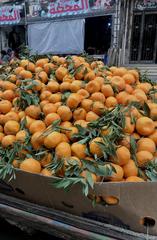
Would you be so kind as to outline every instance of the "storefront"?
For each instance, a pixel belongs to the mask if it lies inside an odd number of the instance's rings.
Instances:
[[[9,5],[9,3],[5,1],[5,4],[3,1],[3,5],[1,2],[0,9],[0,50],[6,50],[9,48],[13,49],[15,51],[20,45],[24,43],[25,45],[25,20],[24,22],[25,17],[24,10],[24,6],[20,3],[16,2],[16,5]]]
[[[1,8],[8,7],[6,17],[0,10],[1,44],[1,49],[11,47],[8,40],[9,38],[9,33],[16,28],[16,33],[21,39],[18,44],[23,43],[27,43],[33,54],[34,53],[43,54],[47,53],[58,54],[79,54],[85,51],[93,55],[100,55],[104,56],[112,46],[112,48],[116,48],[118,43],[119,19],[119,6],[120,0],[41,0],[13,1],[15,0],[2,4]],[[16,10],[18,13],[15,17],[20,16],[15,22],[12,17],[7,17],[8,12],[10,12],[10,8],[15,8],[11,12]],[[15,5],[12,4],[14,1]]]
[[[121,36],[122,36],[120,41],[121,55],[120,63],[123,64],[157,64],[157,0],[139,0],[135,1],[127,0],[121,4],[122,13],[124,10],[123,18],[125,21],[121,27]]]
[[[30,48],[35,52],[41,53],[66,54],[77,54],[81,53],[85,51],[93,55],[104,55],[108,50],[112,44],[115,34],[113,26],[116,8],[116,0],[58,0],[54,1],[40,1],[40,7],[37,3],[37,1],[30,2],[29,7],[29,15],[27,16],[28,24],[28,40]],[[42,42],[39,36],[44,36]]]

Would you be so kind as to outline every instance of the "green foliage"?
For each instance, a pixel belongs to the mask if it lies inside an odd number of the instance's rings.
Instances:
[[[105,160],[107,160],[109,156],[115,156],[116,152],[116,146],[113,141],[112,143],[111,140],[110,136],[103,136],[103,142],[96,142],[99,147],[100,147],[102,151],[104,156],[103,156]]]
[[[89,54],[85,52],[83,53],[82,53],[81,57],[85,58],[86,62],[88,62],[90,64],[94,61],[96,60],[91,56],[87,55]]]
[[[81,66],[75,67],[75,64],[71,56],[67,56],[66,59],[67,64],[68,62],[68,69],[69,73],[72,77],[77,73],[79,73],[83,68],[84,70],[84,65],[83,64],[79,65]],[[85,75],[87,73],[85,72],[84,72]],[[86,67],[85,70],[86,71]]]
[[[50,74],[50,79],[56,80],[56,78],[55,73],[56,69],[53,69]]]
[[[21,151],[23,147],[21,143],[17,142],[16,141],[13,145],[13,147],[8,147],[6,148],[0,147],[0,179],[4,179],[7,177],[5,176],[10,176],[10,180],[14,178],[15,178],[15,174],[14,167],[12,165],[13,160],[17,157],[17,154]]]
[[[138,166],[136,156],[137,148],[137,144],[134,137],[131,136],[130,139],[130,151],[132,159],[135,161],[136,166]]]
[[[32,93],[29,93],[28,90],[32,90],[33,87],[38,85],[38,83],[37,83],[32,79],[25,79],[27,80],[22,80],[19,87],[18,86],[17,92],[19,93],[19,97],[16,102],[16,106],[23,110],[25,110],[26,107],[32,105],[38,105],[40,100],[39,101],[39,97],[37,93],[36,92]]]
[[[65,91],[62,95],[61,100],[63,104],[65,104],[67,100],[71,93],[70,91]]]
[[[147,164],[146,169],[145,171],[146,175],[150,181],[157,181],[157,160],[155,157],[155,159]]]
[[[71,131],[71,130],[64,128],[60,126],[61,120],[56,120],[44,131],[42,131],[44,132],[40,135],[46,137],[47,136],[53,132],[55,131],[60,132],[62,130],[67,131]]]
[[[69,159],[65,161],[64,159],[57,159],[55,156],[55,161],[47,166],[48,169],[55,172],[57,176],[57,174],[64,169],[65,173],[63,178],[58,178],[51,184],[57,188],[63,188],[67,190],[69,190],[73,185],[77,183],[81,184],[83,193],[86,197],[89,193],[89,189],[94,187],[94,180],[92,174],[106,178],[110,177],[115,170],[112,166],[107,164],[105,166],[104,163],[101,164],[95,161],[91,161],[83,159],[81,161],[82,165],[79,164],[81,163],[74,159]],[[83,172],[85,173],[85,177],[82,177],[81,174]]]
[[[155,87],[154,89],[154,85],[153,87],[149,92],[149,96],[154,103],[157,103],[157,97],[156,99],[157,90]]]
[[[20,98],[17,99],[16,106],[23,110],[27,108],[26,107],[30,106],[31,105],[38,105],[39,103],[39,96],[38,98],[37,94],[35,94],[31,93],[31,94],[24,91],[21,91],[20,94]]]
[[[73,75],[75,72],[75,65],[73,60],[71,56],[67,56],[66,59],[67,64],[68,62],[68,70],[71,75]]]
[[[25,130],[26,128],[27,120],[25,116],[21,121],[20,124],[20,130]]]
[[[27,45],[26,47],[25,44],[23,44],[19,46],[19,58],[21,59],[25,59],[29,58],[31,54],[30,55],[30,50]]]
[[[146,71],[142,74],[143,73],[139,72],[140,76],[140,82],[145,83],[143,82],[147,82],[151,84],[151,85],[155,85],[157,83],[155,81],[151,80],[148,76],[148,71]]]
[[[80,177],[81,178],[69,178],[57,179],[53,180],[53,181],[52,185],[57,188],[62,188],[66,190],[67,191],[69,191],[72,186],[78,184],[78,183],[81,184],[83,192],[84,195],[87,196],[89,192],[89,186],[86,182],[85,179]]]
[[[150,116],[150,109],[147,103],[145,102],[143,106],[144,115],[148,117]]]

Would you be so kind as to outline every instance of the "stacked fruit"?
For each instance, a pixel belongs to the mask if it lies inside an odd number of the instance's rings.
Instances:
[[[33,61],[25,59],[25,60],[12,61],[9,66],[5,66],[0,77],[0,141],[1,145],[0,150],[1,157],[0,172],[0,176],[4,178],[8,173],[13,174],[13,167],[18,168],[33,173],[37,173],[49,176],[53,175],[61,178],[67,186],[73,183],[82,182],[87,182],[91,185],[97,181],[131,181],[140,182],[153,179],[156,175],[156,165],[157,125],[157,85],[146,81],[146,78],[140,78],[138,70],[129,70],[123,67],[112,67],[108,68],[100,61],[91,61],[90,59],[77,56],[72,56],[62,57],[54,56],[51,58],[44,58]]]

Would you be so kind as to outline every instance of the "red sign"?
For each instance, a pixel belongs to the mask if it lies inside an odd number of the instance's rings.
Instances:
[[[6,6],[4,7],[0,7],[0,22],[1,26],[3,24],[15,24],[20,22],[20,11],[19,6]]]
[[[49,9],[48,14],[49,16],[57,14],[62,14],[62,15],[69,13],[78,12],[83,11],[87,9],[87,0],[76,0],[78,1],[70,0],[56,0],[56,1],[49,4]]]
[[[53,2],[49,4],[48,9],[48,17],[59,16],[69,15],[73,15],[83,13],[88,13],[94,11],[101,11],[108,10],[112,9],[115,5],[116,4],[116,0],[91,0],[93,1],[87,0],[53,0]]]

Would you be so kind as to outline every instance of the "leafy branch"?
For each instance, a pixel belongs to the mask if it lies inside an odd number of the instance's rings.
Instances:
[[[32,93],[29,93],[28,90],[32,90],[34,86],[36,86],[39,84],[35,82],[35,81],[31,79],[29,79],[21,81],[20,85],[17,90],[18,94],[19,92],[19,97],[16,102],[16,106],[23,110],[28,106],[31,105],[38,105],[40,101],[37,93],[36,92]]]
[[[115,170],[111,165],[107,165],[103,163],[103,165],[95,161],[91,161],[83,159],[81,161],[81,166],[80,164],[77,160],[71,159],[66,160],[62,159],[63,160],[57,160],[56,158],[55,162],[54,162],[47,166],[47,168],[54,172],[58,177],[59,170],[64,170],[64,177],[55,179],[52,184],[57,188],[62,188],[66,190],[70,190],[71,187],[76,184],[81,184],[83,193],[86,197],[89,193],[89,189],[93,189],[95,181],[94,180],[92,174],[95,174],[96,176],[100,176],[105,178],[110,177]],[[85,176],[80,175],[84,172]]]
[[[148,71],[146,71],[142,74],[143,73],[139,72],[140,76],[140,81],[141,83],[144,82],[142,83],[146,82],[152,84],[150,85],[154,85],[157,83],[155,81],[151,80],[148,76]]]
[[[7,148],[0,147],[0,177],[1,179],[5,179],[8,174],[10,176],[10,180],[14,178],[15,178],[15,173],[14,168],[12,164],[13,160],[16,158],[18,153],[21,152],[21,151],[23,147],[21,143],[17,142],[16,141],[13,145],[13,147],[9,147]]]
[[[72,131],[68,129],[60,126],[61,120],[55,120],[46,130],[45,129],[41,135],[42,136],[46,137],[47,136],[53,132],[56,131],[60,132],[61,130],[68,131]]]
[[[157,181],[157,158],[156,158],[152,161],[151,161],[147,164],[145,172],[147,177],[148,177],[149,180],[153,181]]]

